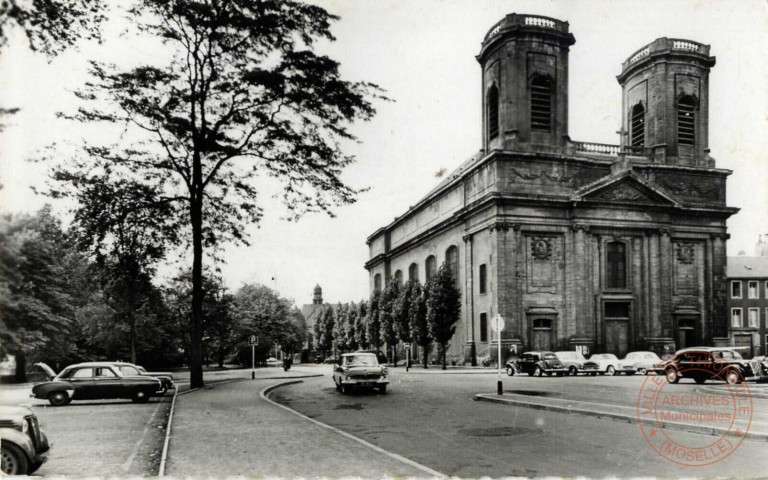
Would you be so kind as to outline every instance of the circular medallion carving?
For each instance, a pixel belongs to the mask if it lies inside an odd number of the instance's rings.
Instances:
[[[544,238],[534,238],[532,241],[532,246],[531,248],[533,257],[538,260],[547,260],[551,257],[552,251],[552,246],[549,240]]]
[[[692,264],[694,260],[695,256],[694,244],[685,243],[681,243],[677,245],[678,261],[682,264]]]

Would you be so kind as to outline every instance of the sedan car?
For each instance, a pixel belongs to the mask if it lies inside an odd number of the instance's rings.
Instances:
[[[173,374],[170,372],[148,372],[141,366],[125,362],[112,362],[120,371],[125,376],[147,376],[156,378],[161,381],[162,387],[158,394],[163,395],[169,390],[175,388],[173,381]]]
[[[755,380],[760,381],[768,378],[768,362],[759,359],[745,360],[738,351],[724,347],[694,347],[676,351],[675,356],[665,362],[662,367],[668,383],[678,383],[681,378],[692,378],[697,384],[702,384],[711,379],[723,381],[730,385],[738,384],[746,380]]]
[[[130,399],[137,403],[143,403],[162,390],[162,384],[157,378],[145,376],[125,376],[110,362],[89,362],[69,366],[56,375],[48,365],[42,363],[34,364],[46,372],[49,381],[36,384],[33,388],[31,396],[40,399],[47,399],[54,406],[63,406],[68,404],[73,400],[110,399]]]
[[[662,361],[655,352],[648,351],[640,351],[627,354],[625,358],[619,361],[617,373],[624,373],[628,375],[633,375],[637,373],[644,375],[650,372],[655,372]]]
[[[30,409],[23,407],[1,406],[0,411],[0,432],[2,456],[1,455],[0,469],[3,474],[16,476],[21,475],[29,475],[35,472],[46,460],[50,449],[50,445],[46,436],[39,426],[37,418]]]
[[[619,360],[614,354],[593,354],[583,366],[585,373],[588,373],[594,376],[598,374],[611,376],[615,374],[618,368]]]
[[[568,370],[570,375],[577,375],[577,373],[583,370],[583,365],[586,360],[582,353],[574,351],[559,351],[554,353],[558,358]]]
[[[357,352],[351,353],[343,354],[334,368],[333,379],[336,389],[342,393],[346,393],[353,388],[361,387],[370,388],[377,388],[382,394],[386,392],[387,386],[389,382],[387,378],[388,370],[386,366],[380,364],[376,354],[371,352]]]
[[[540,377],[545,374],[550,376],[554,373],[558,376],[562,376],[568,372],[567,368],[553,352],[547,351],[536,351],[532,352],[524,352],[517,362],[507,362],[505,367],[508,375],[514,375],[515,372],[527,373],[532,376]]]

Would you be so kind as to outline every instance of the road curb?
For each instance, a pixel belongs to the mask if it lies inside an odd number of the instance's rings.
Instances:
[[[164,443],[160,464],[157,476],[165,476],[165,468],[166,464],[167,456],[169,449],[170,436],[172,424],[173,417],[175,409],[175,404],[177,396],[179,395],[178,388],[176,388],[174,394],[172,401],[171,407],[166,428]]]
[[[261,390],[259,394],[262,399],[276,406],[281,408],[317,425],[330,430],[374,450],[391,458],[399,461],[426,473],[431,477],[447,478],[448,476],[416,462],[395,453],[391,452],[351,434],[307,416],[291,408],[274,401],[268,397],[270,393],[278,388],[285,386],[299,383],[303,383],[303,380],[292,380],[269,386]]]
[[[499,398],[494,394],[475,394],[474,400],[528,408],[570,414],[577,414],[618,421],[638,424],[639,421],[636,415],[628,415],[617,413],[592,410],[581,408],[568,407],[531,402],[509,398]],[[659,423],[662,428],[669,428],[696,433],[702,433],[710,435],[723,435],[723,434],[735,436],[727,429],[716,427],[708,427],[699,425],[676,422],[663,421]],[[755,440],[768,441],[768,433],[747,432],[746,438]]]
[[[736,392],[732,392],[728,390],[724,390],[713,386],[703,386],[698,388],[698,390],[704,393],[715,394],[721,394],[734,395],[749,398],[768,399],[768,389],[764,392],[755,392],[751,387],[748,393],[743,393],[740,391]]]

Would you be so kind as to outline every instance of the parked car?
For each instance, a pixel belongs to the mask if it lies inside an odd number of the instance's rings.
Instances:
[[[0,465],[0,469],[4,475],[29,475],[35,472],[46,461],[50,449],[50,445],[45,433],[41,430],[36,416],[29,408],[8,406],[1,406],[0,411],[0,439],[2,453]]]
[[[761,380],[768,379],[768,362],[757,359],[745,360],[738,351],[732,349],[720,347],[694,347],[680,350],[676,352],[674,357],[665,362],[662,367],[668,383],[678,383],[681,378],[692,378],[697,384],[702,384],[711,379],[721,380],[731,385],[737,384],[747,380]]]
[[[376,354],[372,352],[357,352],[344,354],[340,358],[334,369],[333,378],[337,390],[343,393],[347,393],[350,389],[359,387],[370,388],[377,388],[382,394],[386,392],[387,386],[389,382],[387,378],[388,370],[386,366],[380,364]]]
[[[559,351],[554,353],[558,358],[568,370],[570,375],[576,375],[583,369],[583,365],[586,360],[582,353],[574,351]]]
[[[47,399],[54,406],[63,406],[68,404],[73,400],[110,399],[130,399],[137,403],[143,403],[162,390],[162,384],[159,379],[147,376],[125,376],[111,362],[89,362],[68,366],[57,375],[49,366],[43,363],[34,364],[45,372],[49,380],[35,385],[32,390],[32,397],[40,399]]]
[[[323,363],[328,364],[336,364],[339,362],[339,358],[341,357],[335,356],[328,356],[330,357],[326,357],[323,361]]]
[[[617,372],[629,375],[633,375],[637,373],[644,375],[650,372],[655,372],[662,361],[656,353],[649,351],[639,351],[627,354],[625,358],[619,361]]]
[[[175,388],[173,381],[173,374],[170,372],[147,372],[146,369],[141,366],[125,362],[112,362],[120,371],[125,376],[147,376],[156,378],[161,381],[162,387],[158,394],[163,396],[169,390]]]
[[[568,372],[568,370],[553,352],[547,351],[534,351],[523,353],[518,361],[514,362],[508,362],[505,366],[508,375],[513,374],[515,372],[526,373],[532,376],[540,377],[545,374],[548,375],[556,374],[558,376],[562,376]]]
[[[584,371],[594,376],[598,374],[611,376],[615,374],[618,368],[619,360],[614,354],[593,354],[583,366]]]

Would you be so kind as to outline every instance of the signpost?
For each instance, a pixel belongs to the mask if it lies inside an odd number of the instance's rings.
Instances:
[[[501,354],[501,333],[505,327],[505,323],[503,318],[500,314],[496,314],[491,321],[491,325],[492,329],[497,335],[498,352],[497,369],[497,395],[503,395],[503,389],[501,377],[501,365],[502,361]]]
[[[254,335],[250,335],[249,342],[252,348],[252,380],[255,379],[255,346],[258,345],[258,337]]]
[[[408,373],[410,366],[411,362],[410,355],[411,347],[411,343],[404,343],[404,346],[406,350],[406,370]]]

